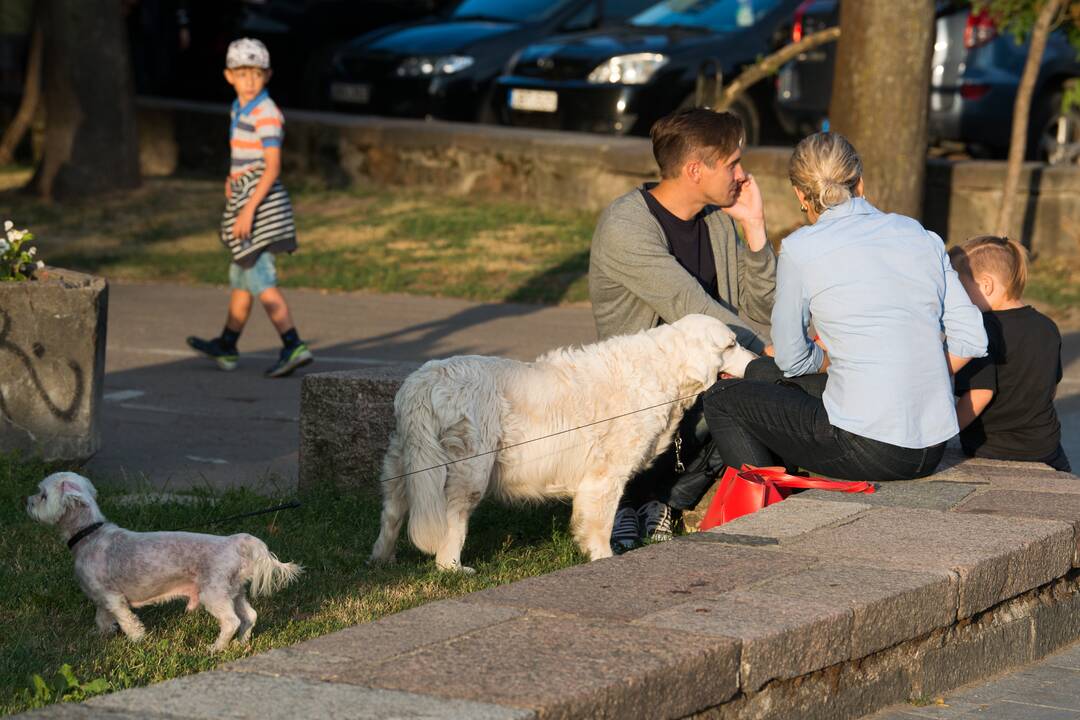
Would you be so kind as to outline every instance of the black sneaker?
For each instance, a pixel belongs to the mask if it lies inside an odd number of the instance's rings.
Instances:
[[[620,506],[616,513],[610,542],[613,554],[621,554],[635,547],[641,536],[637,510],[629,506]]]
[[[271,378],[286,377],[297,369],[311,363],[314,358],[305,342],[294,347],[283,349],[277,362],[265,371],[266,376]]]
[[[675,513],[671,507],[659,501],[654,500],[647,503],[638,509],[639,522],[642,528],[643,537],[646,541],[661,542],[669,540],[674,536],[675,528]]]
[[[232,371],[237,367],[239,354],[235,347],[227,349],[219,337],[208,340],[193,336],[189,336],[186,340],[188,345],[199,352],[214,360],[220,369],[227,371]]]

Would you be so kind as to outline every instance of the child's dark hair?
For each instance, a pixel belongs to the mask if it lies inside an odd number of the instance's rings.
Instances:
[[[961,245],[952,247],[948,252],[953,268],[960,274],[972,279],[976,274],[989,273],[1005,284],[1007,299],[1020,300],[1026,284],[1027,274],[1027,251],[1017,242],[1008,237],[986,235],[970,238]]]

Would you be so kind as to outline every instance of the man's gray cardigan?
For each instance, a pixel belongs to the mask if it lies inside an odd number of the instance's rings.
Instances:
[[[738,237],[733,220],[718,208],[712,208],[706,219],[716,265],[719,302],[710,297],[697,280],[681,266],[671,252],[661,225],[649,209],[638,188],[615,200],[602,214],[593,237],[590,251],[589,290],[599,339],[632,333],[674,321],[688,314],[701,313],[720,319],[731,327],[741,345],[755,352],[761,353],[765,344],[746,319],[769,327],[775,289],[776,258],[769,242],[761,251],[751,252]]]

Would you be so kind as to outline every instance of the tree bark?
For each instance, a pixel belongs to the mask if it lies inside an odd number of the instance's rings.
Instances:
[[[919,218],[921,214],[926,165],[928,104],[931,56],[934,39],[935,0],[914,0],[900,3],[895,0],[840,0],[840,25],[842,32],[838,45],[830,113],[831,129],[848,137],[863,159],[866,197],[879,209]]]
[[[140,183],[133,86],[126,34],[119,0],[41,0],[44,46],[44,94],[46,121],[43,155],[31,183],[31,188],[44,197],[62,200],[137,187]]]
[[[21,101],[15,116],[0,138],[0,164],[8,164],[12,162],[17,147],[30,126],[40,101],[41,89],[41,73],[43,40],[40,24],[35,22],[33,26]]]
[[[1031,102],[1039,69],[1051,27],[1061,11],[1064,0],[1047,0],[1040,10],[1033,29],[1028,53],[1014,104],[1006,177],[996,225],[996,233],[1000,236],[1007,235],[1012,224],[1012,216],[1026,149]]]
[[[736,98],[750,87],[764,78],[775,73],[786,63],[801,53],[835,40],[840,36],[841,31],[839,27],[826,29],[807,36],[798,42],[787,45],[747,68],[725,87],[714,108],[718,112],[726,110]]]

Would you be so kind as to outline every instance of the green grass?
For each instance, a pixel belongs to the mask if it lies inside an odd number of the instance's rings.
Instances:
[[[1025,296],[1055,308],[1080,308],[1080,262],[1071,262],[1061,259],[1046,259],[1031,264]]]
[[[550,304],[587,302],[588,249],[597,214],[580,210],[542,208],[530,204],[443,195],[434,190],[356,187],[333,189],[298,182],[291,184],[301,248],[295,255],[278,257],[279,283],[284,287],[348,291],[396,292],[476,300]],[[50,264],[126,280],[226,284],[228,259],[216,236],[223,200],[219,180],[191,178],[147,178],[140,190],[59,206],[22,194],[16,189],[29,178],[29,168],[0,167],[0,205],[18,225],[34,231],[41,256]],[[1080,324],[1080,261],[1042,259],[1032,264],[1027,296],[1065,328]],[[793,228],[774,232],[777,240]]]
[[[430,191],[357,189],[335,190],[300,185],[292,188],[301,251],[279,258],[279,283],[286,287],[409,293],[490,301],[545,303],[578,302],[587,300],[588,249],[596,214],[577,210],[545,210],[529,204],[446,197]],[[0,168],[0,204],[19,227],[31,228],[37,239],[39,254],[49,264],[103,275],[115,279],[225,284],[229,258],[216,237],[223,202],[220,181],[186,178],[150,178],[138,191],[58,206],[21,194],[16,188],[28,178],[28,169]]]
[[[102,690],[111,692],[207,670],[239,657],[287,645],[439,599],[453,597],[573,565],[583,560],[568,533],[569,507],[559,504],[509,508],[484,503],[473,517],[463,559],[478,571],[473,577],[439,572],[402,537],[396,565],[383,568],[369,568],[365,561],[378,531],[379,501],[371,492],[333,493],[304,497],[300,508],[229,523],[207,531],[223,534],[247,532],[262,538],[280,558],[306,566],[300,581],[272,596],[252,601],[260,616],[250,646],[235,645],[219,656],[207,651],[217,632],[216,622],[203,611],[185,615],[182,601],[138,610],[149,632],[145,641],[134,645],[121,636],[103,638],[95,633],[93,606],[76,586],[70,555],[55,529],[34,523],[24,512],[22,500],[51,469],[41,463],[0,457],[0,595],[0,714],[17,713],[60,699],[78,700]],[[273,505],[281,499],[245,491],[196,495],[193,503],[167,502],[122,503],[106,482],[94,478],[99,486],[99,503],[109,519],[136,531],[172,529]],[[68,665],[80,688],[61,678]]]

